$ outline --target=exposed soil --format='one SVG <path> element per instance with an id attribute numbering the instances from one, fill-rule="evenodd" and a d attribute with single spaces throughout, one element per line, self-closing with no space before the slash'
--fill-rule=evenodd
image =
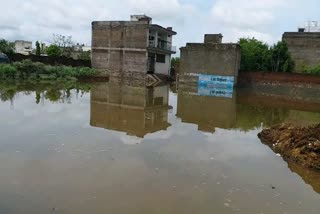
<path id="1" fill-rule="evenodd" d="M 274 152 L 278 153 L 286 160 L 290 160 L 304 167 L 313 169 L 320 170 L 320 124 L 307 127 L 298 126 L 288 123 L 284 123 L 286 124 L 277 125 L 270 128 L 264 129 L 258 136 L 262 142 L 270 147 Z"/>

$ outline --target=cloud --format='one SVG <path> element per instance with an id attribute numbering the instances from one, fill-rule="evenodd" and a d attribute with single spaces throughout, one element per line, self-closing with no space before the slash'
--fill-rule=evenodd
<path id="1" fill-rule="evenodd" d="M 11 40 L 21 39 L 26 40 L 50 42 L 53 34 L 71 35 L 75 42 L 91 44 L 91 22 L 105 20 L 128 20 L 130 15 L 135 14 L 145 14 L 153 18 L 153 22 L 165 26 L 171 26 L 179 33 L 174 39 L 174 45 L 179 47 L 183 46 L 188 42 L 203 42 L 203 33 L 223 33 L 225 37 L 225 41 L 231 41 L 236 42 L 239 36 L 254 36 L 267 42 L 271 42 L 280 38 L 283 31 L 286 30 L 294 29 L 305 21 L 311 18 L 317 17 L 317 10 L 314 8 L 319 8 L 320 4 L 318 0 L 310 0 L 303 2 L 296 0 L 260 0 L 254 1 L 250 0 L 205 0 L 201 1 L 185 0 L 111 0 L 107 1 L 103 0 L 94 0 L 90 1 L 82 0 L 54 0 L 50 1 L 34 0 L 24 1 L 12 0 L 5 3 L 5 9 L 0 12 L 0 38 Z"/>
<path id="2" fill-rule="evenodd" d="M 277 23 L 278 13 L 276 12 L 281 9 L 285 9 L 288 3 L 292 3 L 295 1 L 281 0 L 258 0 L 260 1 L 244 0 L 241 1 L 237 0 L 217 0 L 214 4 L 211 10 L 211 19 L 218 23 L 222 24 L 223 27 L 221 28 L 227 35 L 227 39 L 233 41 L 237 41 L 239 37 L 253 37 L 266 41 L 264 42 L 272 43 L 276 41 L 277 39 L 269 29 L 275 27 Z"/>

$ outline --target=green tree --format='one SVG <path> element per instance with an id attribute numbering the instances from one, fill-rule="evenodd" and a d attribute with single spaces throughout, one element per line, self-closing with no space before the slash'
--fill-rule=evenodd
<path id="1" fill-rule="evenodd" d="M 14 54 L 15 50 L 15 46 L 14 43 L 11 43 L 3 39 L 1 40 L 0 41 L 0 52 L 1 52 L 5 54 L 10 55 Z"/>
<path id="2" fill-rule="evenodd" d="M 173 57 L 171 60 L 171 67 L 175 68 L 176 69 L 179 67 L 180 63 L 180 58 L 178 57 Z"/>
<path id="3" fill-rule="evenodd" d="M 239 44 L 241 48 L 241 63 L 240 70 L 243 71 L 268 71 L 271 69 L 270 58 L 270 53 L 269 48 L 267 44 L 254 38 L 242 38 L 239 40 Z"/>
<path id="4" fill-rule="evenodd" d="M 36 43 L 36 55 L 39 56 L 41 55 L 41 51 L 40 44 L 37 40 Z"/>
<path id="5" fill-rule="evenodd" d="M 254 38 L 240 38 L 239 42 L 241 49 L 241 62 L 240 71 L 262 71 L 285 72 L 292 72 L 294 69 L 294 63 L 289 52 L 288 47 L 286 43 L 282 41 L 280 41 L 276 44 L 270 47 L 266 44 Z"/>
<path id="6" fill-rule="evenodd" d="M 74 42 L 72 40 L 72 36 L 66 36 L 57 34 L 53 34 L 53 44 L 57 45 L 60 49 L 61 51 L 61 55 L 63 55 L 70 56 L 73 49 Z"/>
<path id="7" fill-rule="evenodd" d="M 294 69 L 294 62 L 291 57 L 290 52 L 289 54 L 287 43 L 283 41 L 279 41 L 278 43 L 274 45 L 270 48 L 271 60 L 271 67 L 273 72 L 292 72 Z"/>
<path id="8" fill-rule="evenodd" d="M 46 51 L 49 57 L 50 56 L 54 56 L 56 57 L 61 56 L 61 51 L 59 47 L 57 45 L 53 44 L 49 46 Z"/>

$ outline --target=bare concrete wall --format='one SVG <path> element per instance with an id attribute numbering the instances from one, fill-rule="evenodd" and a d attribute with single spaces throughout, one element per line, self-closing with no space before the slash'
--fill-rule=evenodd
<path id="1" fill-rule="evenodd" d="M 100 70 L 104 72 L 104 74 L 116 77 L 122 77 L 125 75 L 136 77 L 143 78 L 147 68 L 147 53 L 149 26 L 147 22 L 132 22 L 113 21 L 109 22 L 92 22 L 92 67 Z"/>
<path id="2" fill-rule="evenodd" d="M 303 67 L 306 66 L 314 66 L 320 64 L 320 33 L 306 32 L 305 33 L 299 32 L 287 32 L 283 34 L 283 41 L 285 41 L 288 45 L 289 50 L 296 65 L 295 69 L 297 72 L 302 71 Z"/>
<path id="3" fill-rule="evenodd" d="M 188 43 L 186 47 L 181 48 L 181 58 L 179 74 L 180 81 L 187 81 L 190 77 L 192 82 L 197 78 L 196 74 L 209 74 L 213 75 L 234 76 L 236 81 L 238 73 L 240 66 L 240 46 L 236 44 L 204 44 Z"/>

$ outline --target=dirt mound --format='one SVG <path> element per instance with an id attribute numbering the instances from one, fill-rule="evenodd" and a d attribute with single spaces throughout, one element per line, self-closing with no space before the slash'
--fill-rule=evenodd
<path id="1" fill-rule="evenodd" d="M 287 123 L 287 124 L 276 125 L 276 126 L 269 128 L 263 130 L 258 136 L 263 143 L 267 145 L 275 152 L 281 154 L 284 159 L 291 160 L 304 167 L 320 170 L 320 124 L 312 126 L 306 127 L 302 127 Z"/>

